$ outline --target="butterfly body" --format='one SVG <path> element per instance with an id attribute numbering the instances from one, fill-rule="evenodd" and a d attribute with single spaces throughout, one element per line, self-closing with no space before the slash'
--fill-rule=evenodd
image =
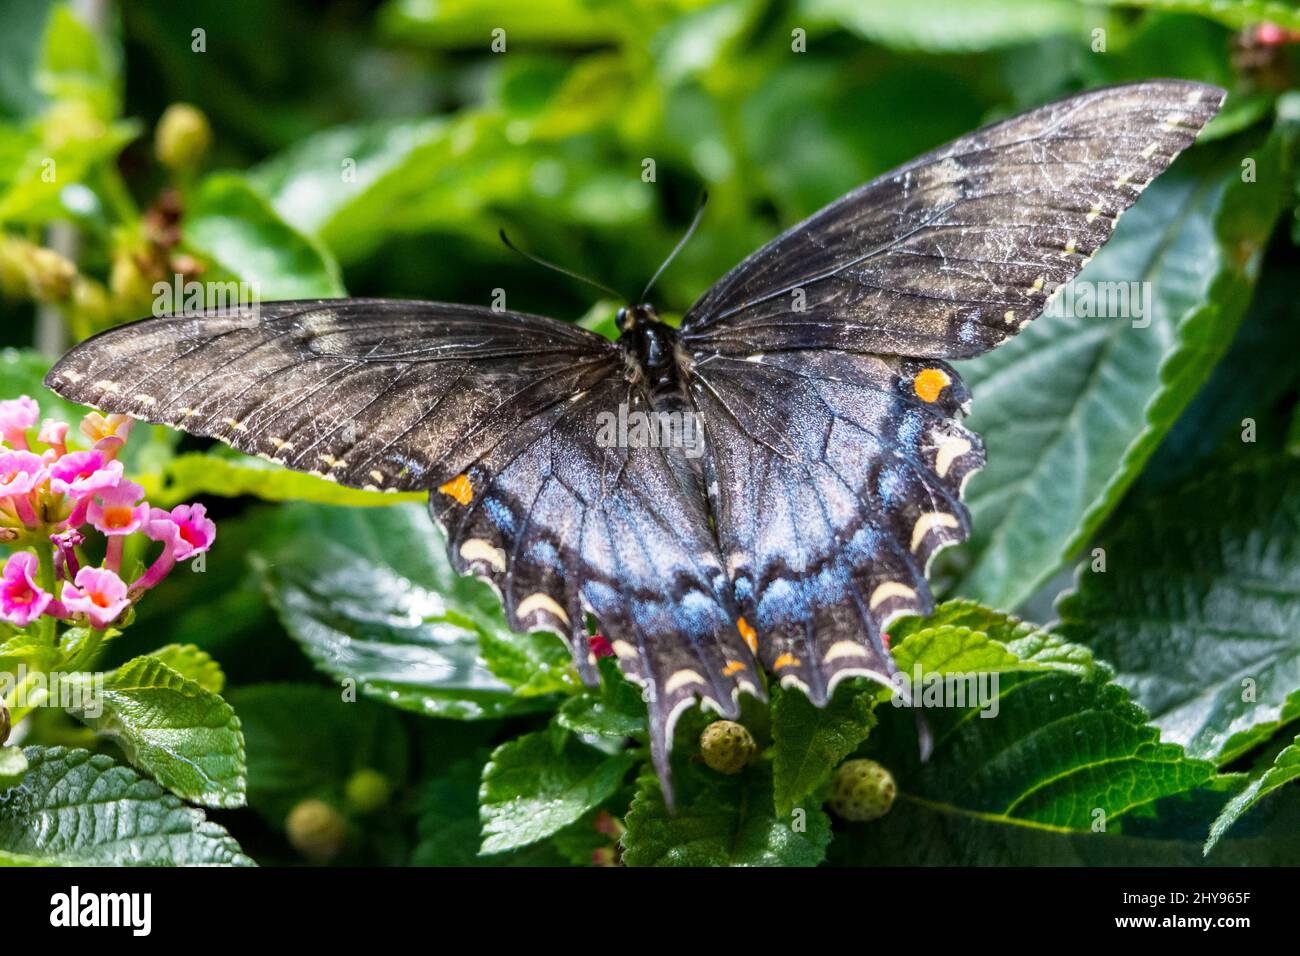
<path id="1" fill-rule="evenodd" d="M 630 372 L 634 378 L 644 378 L 656 391 L 671 390 L 680 384 L 680 373 L 676 331 L 658 318 L 657 312 L 648 303 L 620 308 L 615 321 L 621 331 L 617 344 L 625 354 Z"/>
<path id="2" fill-rule="evenodd" d="M 653 758 L 670 800 L 668 755 L 675 721 L 693 703 L 736 717 L 741 693 L 762 697 L 769 677 L 823 705 L 843 679 L 859 676 L 889 683 L 896 670 L 884 636 L 893 618 L 933 608 L 926 574 L 935 555 L 971 532 L 961 491 L 985 460 L 981 440 L 959 422 L 971 397 L 948 360 L 977 356 L 1016 334 L 1108 239 L 1118 217 L 1220 108 L 1224 91 L 1203 84 L 1161 79 L 1084 93 L 973 132 L 864 185 L 776 238 L 732 269 L 670 328 L 644 303 L 620 310 L 618 342 L 546 317 L 444 303 L 349 299 L 273 303 L 148 320 L 105 332 L 73 349 L 47 375 L 48 387 L 74 401 L 207 435 L 298 470 L 371 491 L 425 490 L 455 566 L 495 587 L 512 628 L 550 630 L 568 641 L 583 680 L 598 679 L 588 640 L 588 614 L 610 642 L 625 675 L 645 686 Z M 606 428 L 611 418 L 700 425 L 701 443 L 631 440 L 632 430 Z"/>

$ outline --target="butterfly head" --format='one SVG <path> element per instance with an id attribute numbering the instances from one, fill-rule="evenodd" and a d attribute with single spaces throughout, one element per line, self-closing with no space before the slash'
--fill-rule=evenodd
<path id="1" fill-rule="evenodd" d="M 642 303 L 636 305 L 620 307 L 616 315 L 616 323 L 620 331 L 626 335 L 632 332 L 639 326 L 646 326 L 656 324 L 661 324 L 657 313 L 651 305 Z"/>

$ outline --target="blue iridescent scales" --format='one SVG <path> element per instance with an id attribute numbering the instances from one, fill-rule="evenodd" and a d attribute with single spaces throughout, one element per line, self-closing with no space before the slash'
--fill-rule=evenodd
<path id="1" fill-rule="evenodd" d="M 774 239 L 727 274 L 690 309 L 678 331 L 654 323 L 653 337 L 630 328 L 616 344 L 552 318 L 441 303 L 367 299 L 273 303 L 142 321 L 101 334 L 75 348 L 51 370 L 46 384 L 69 400 L 214 437 L 243 450 L 344 484 L 384 491 L 426 489 L 456 567 L 491 582 L 514 629 L 550 629 L 568 642 L 584 680 L 597 681 L 586 616 L 594 617 L 628 677 L 646 686 L 654 762 L 671 800 L 669 749 L 679 714 L 697 702 L 734 717 L 742 694 L 763 697 L 769 676 L 823 704 L 849 675 L 887 681 L 896 669 L 883 637 L 894 617 L 932 609 L 926 573 L 934 554 L 970 533 L 961 488 L 985 460 L 980 438 L 959 424 L 970 398 L 948 360 L 991 350 L 1034 318 L 1110 236 L 1118 217 L 1218 111 L 1224 91 L 1183 81 L 1151 81 L 1084 93 L 972 133 L 872 181 Z M 698 415 L 705 433 L 702 457 L 676 447 L 610 447 L 597 440 L 602 415 L 622 406 L 628 412 L 674 409 Z M 651 367 L 635 341 L 668 342 L 671 364 Z"/>

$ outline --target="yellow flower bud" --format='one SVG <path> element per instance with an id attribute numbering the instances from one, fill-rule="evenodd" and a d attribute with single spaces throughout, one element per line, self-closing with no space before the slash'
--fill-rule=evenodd
<path id="1" fill-rule="evenodd" d="M 174 171 L 187 171 L 195 169 L 211 147 L 212 135 L 207 118 L 198 108 L 186 103 L 174 103 L 165 110 L 157 125 L 155 135 L 155 150 L 158 161 Z"/>
<path id="2" fill-rule="evenodd" d="M 290 843 L 305 859 L 318 864 L 328 863 L 338 855 L 346 841 L 346 822 L 335 808 L 319 799 L 305 799 L 296 804 L 290 812 L 286 821 L 286 833 Z"/>

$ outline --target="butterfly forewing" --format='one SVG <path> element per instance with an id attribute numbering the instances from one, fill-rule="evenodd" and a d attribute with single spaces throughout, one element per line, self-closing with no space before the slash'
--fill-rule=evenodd
<path id="1" fill-rule="evenodd" d="M 820 346 L 897 355 L 964 358 L 992 349 L 1041 313 L 1051 293 L 1072 279 L 1111 234 L 1117 218 L 1217 112 L 1225 93 L 1200 83 L 1163 80 L 1092 91 L 1029 112 L 962 137 L 860 187 L 778 237 L 737 266 L 694 305 L 682 323 L 685 340 L 701 350 L 750 351 Z"/>
<path id="2" fill-rule="evenodd" d="M 540 317 L 447 304 L 354 299 L 271 303 L 213 313 L 148 320 L 105 332 L 72 351 L 49 372 L 48 386 L 74 401 L 217 438 L 245 451 L 352 486 L 392 491 L 433 489 L 455 474 L 474 451 L 500 441 L 520 420 L 604 377 L 619 363 L 612 345 L 580 329 Z"/>

